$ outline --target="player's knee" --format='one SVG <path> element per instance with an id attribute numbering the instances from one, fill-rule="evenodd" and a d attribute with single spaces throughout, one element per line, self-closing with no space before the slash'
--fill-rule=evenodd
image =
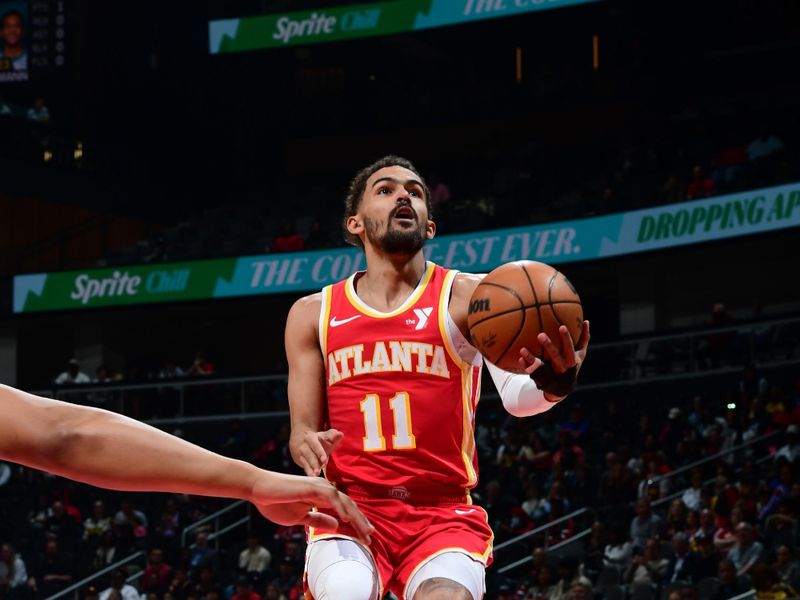
<path id="1" fill-rule="evenodd" d="M 362 563 L 354 561 L 341 561 L 327 567 L 320 573 L 310 591 L 316 600 L 377 600 L 377 584 L 375 576 L 372 570 Z"/>
<path id="2" fill-rule="evenodd" d="M 422 582 L 414 595 L 413 600 L 475 600 L 472 594 L 466 587 L 455 581 L 441 577 L 435 577 Z"/>

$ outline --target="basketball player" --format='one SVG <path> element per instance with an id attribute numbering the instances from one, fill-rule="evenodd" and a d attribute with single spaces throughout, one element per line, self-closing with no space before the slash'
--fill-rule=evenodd
<path id="1" fill-rule="evenodd" d="M 350 499 L 322 479 L 281 474 L 260 469 L 248 463 L 224 457 L 126 417 L 103 410 L 75 405 L 32 395 L 0 384 L 0 404 L 3 416 L 0 420 L 0 458 L 101 487 L 129 491 L 159 491 L 244 499 L 253 503 L 265 517 L 281 524 L 304 524 L 316 527 L 338 527 L 338 520 L 331 514 L 310 511 L 310 506 L 316 503 L 329 509 L 343 521 L 347 522 L 368 539 L 373 529 Z"/>
<path id="2" fill-rule="evenodd" d="M 473 426 L 479 392 L 482 357 L 469 341 L 466 324 L 469 298 L 482 277 L 445 269 L 426 261 L 421 250 L 426 240 L 433 238 L 437 227 L 430 219 L 430 199 L 426 183 L 408 160 L 389 155 L 359 172 L 351 183 L 345 205 L 345 237 L 365 250 L 367 270 L 297 301 L 288 315 L 285 340 L 289 367 L 289 397 L 292 425 L 290 448 L 293 458 L 310 476 L 321 472 L 356 501 L 376 528 L 369 548 L 356 531 L 344 524 L 337 533 L 322 527 L 309 527 L 306 572 L 308 589 L 316 600 L 378 600 L 389 590 L 404 600 L 479 600 L 484 594 L 484 569 L 490 560 L 493 536 L 484 510 L 472 504 L 469 493 L 478 480 Z M 523 349 L 518 360 L 528 374 L 514 375 L 487 364 L 508 412 L 521 417 L 545 411 L 572 391 L 589 342 L 589 324 L 585 321 L 576 348 L 562 325 L 563 355 L 545 334 L 538 336 L 546 351 L 545 364 Z"/>

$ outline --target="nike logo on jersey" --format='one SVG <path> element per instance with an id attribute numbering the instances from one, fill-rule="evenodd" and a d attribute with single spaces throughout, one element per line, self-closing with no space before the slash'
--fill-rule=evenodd
<path id="1" fill-rule="evenodd" d="M 349 318 L 339 320 L 334 316 L 330 321 L 330 327 L 337 327 L 343 325 L 356 319 L 362 315 L 356 315 Z"/>
<path id="2" fill-rule="evenodd" d="M 474 510 L 476 509 L 462 510 L 458 509 L 454 509 L 457 514 L 462 515 L 466 515 L 476 511 Z"/>
<path id="3" fill-rule="evenodd" d="M 415 330 L 420 330 L 424 328 L 429 318 L 432 313 L 433 307 L 425 307 L 427 308 L 415 309 L 414 308 L 414 312 L 418 319 Z"/>

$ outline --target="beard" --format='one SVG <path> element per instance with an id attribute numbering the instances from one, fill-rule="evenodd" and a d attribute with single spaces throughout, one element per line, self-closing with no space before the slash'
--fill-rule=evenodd
<path id="1" fill-rule="evenodd" d="M 374 221 L 366 217 L 364 219 L 367 238 L 371 244 L 386 254 L 395 255 L 415 255 L 424 245 L 426 240 L 425 229 L 425 224 L 419 224 L 415 227 L 406 228 L 392 227 L 393 211 L 389 218 L 382 236 L 380 232 L 384 225 L 384 221 Z"/>

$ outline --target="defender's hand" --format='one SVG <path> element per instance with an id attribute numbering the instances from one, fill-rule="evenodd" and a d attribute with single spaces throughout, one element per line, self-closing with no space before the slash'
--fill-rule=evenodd
<path id="1" fill-rule="evenodd" d="M 351 499 L 339 491 L 329 482 L 319 477 L 308 477 L 265 472 L 263 477 L 257 479 L 253 487 L 251 500 L 264 517 L 279 524 L 286 525 L 302 524 L 314 527 L 337 529 L 339 524 L 335 517 L 314 511 L 311 507 L 316 507 L 333 509 L 341 521 L 350 523 L 364 542 L 371 543 L 370 534 L 375 530 Z"/>

